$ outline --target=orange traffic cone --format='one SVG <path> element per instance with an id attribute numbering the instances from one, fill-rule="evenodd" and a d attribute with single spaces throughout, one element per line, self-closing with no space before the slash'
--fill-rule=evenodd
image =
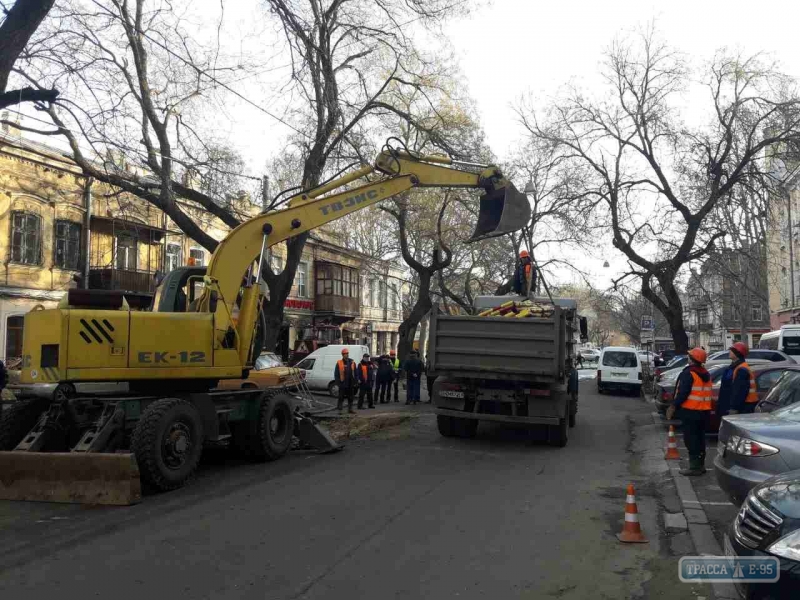
<path id="1" fill-rule="evenodd" d="M 627 494 L 625 510 L 625 517 L 623 529 L 621 533 L 617 534 L 618 539 L 622 542 L 629 543 L 644 543 L 649 542 L 644 536 L 639 523 L 638 512 L 635 497 L 634 486 L 630 483 L 627 487 Z"/>
<path id="2" fill-rule="evenodd" d="M 674 428 L 673 426 L 670 426 L 669 429 L 667 450 L 665 456 L 665 460 L 680 460 L 680 457 L 677 445 Z"/>

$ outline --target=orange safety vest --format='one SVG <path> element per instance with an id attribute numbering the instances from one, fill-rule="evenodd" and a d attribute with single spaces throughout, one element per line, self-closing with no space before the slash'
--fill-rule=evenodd
<path id="1" fill-rule="evenodd" d="M 693 380 L 691 391 L 688 397 L 681 406 L 685 409 L 703 411 L 710 411 L 712 407 L 712 381 L 703 381 L 701 377 L 694 372 L 690 372 Z"/>
<path id="2" fill-rule="evenodd" d="M 345 371 L 344 360 L 340 359 L 337 363 L 337 367 L 339 374 L 340 380 L 344 382 L 344 377 Z M 354 376 L 355 374 L 355 363 L 351 361 L 350 365 Z"/>
<path id="3" fill-rule="evenodd" d="M 361 366 L 361 370 L 364 383 L 365 382 L 367 381 L 368 375 L 368 365 L 366 365 L 362 363 Z"/>
<path id="4" fill-rule="evenodd" d="M 746 398 L 745 403 L 756 403 L 759 401 L 756 384 L 755 377 L 751 369 L 747 363 L 745 362 L 736 367 L 733 372 L 733 380 L 736 380 L 737 371 L 741 368 L 746 368 L 749 375 L 749 390 Z"/>

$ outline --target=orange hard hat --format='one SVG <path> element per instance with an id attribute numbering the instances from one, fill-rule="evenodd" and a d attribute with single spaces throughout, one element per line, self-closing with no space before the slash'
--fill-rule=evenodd
<path id="1" fill-rule="evenodd" d="M 729 348 L 738 354 L 741 358 L 745 358 L 749 353 L 749 349 L 747 345 L 743 342 L 736 342 Z"/>
<path id="2" fill-rule="evenodd" d="M 347 355 L 349 354 L 349 350 L 347 348 L 343 348 L 341 351 L 342 356 L 343 355 Z"/>
<path id="3" fill-rule="evenodd" d="M 525 258 L 529 257 L 529 254 L 527 250 L 522 250 L 519 255 L 520 258 Z"/>
<path id="4" fill-rule="evenodd" d="M 706 351 L 701 348 L 697 347 L 689 351 L 688 354 L 690 358 L 701 364 L 705 363 L 707 359 L 707 355 Z"/>

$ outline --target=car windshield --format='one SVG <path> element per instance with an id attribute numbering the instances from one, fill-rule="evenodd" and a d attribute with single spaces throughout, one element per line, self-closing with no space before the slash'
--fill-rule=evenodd
<path id="1" fill-rule="evenodd" d="M 667 367 L 670 368 L 675 367 L 687 361 L 689 359 L 685 356 L 675 356 L 667 365 Z"/>
<path id="2" fill-rule="evenodd" d="M 710 356 L 709 355 L 708 361 L 713 361 L 724 360 L 729 358 L 729 352 L 727 351 L 718 351 L 720 352 L 716 352 Z"/>
<path id="3" fill-rule="evenodd" d="M 255 370 L 262 370 L 270 368 L 282 366 L 282 362 L 278 359 L 276 355 L 272 354 L 262 354 L 257 358 L 255 365 Z"/>
<path id="4" fill-rule="evenodd" d="M 772 412 L 772 415 L 785 419 L 793 421 L 800 422 L 800 403 L 796 403 L 786 406 Z"/>
<path id="5" fill-rule="evenodd" d="M 603 365 L 606 366 L 621 368 L 633 368 L 637 367 L 636 354 L 632 352 L 618 351 L 608 351 L 603 356 Z"/>
<path id="6" fill-rule="evenodd" d="M 786 333 L 784 333 L 783 340 L 783 351 L 787 354 L 794 356 L 800 355 L 800 336 L 796 335 L 789 335 Z"/>
<path id="7" fill-rule="evenodd" d="M 771 389 L 764 399 L 765 402 L 784 407 L 788 405 L 796 403 L 800 398 L 800 371 L 785 371 L 776 384 Z"/>

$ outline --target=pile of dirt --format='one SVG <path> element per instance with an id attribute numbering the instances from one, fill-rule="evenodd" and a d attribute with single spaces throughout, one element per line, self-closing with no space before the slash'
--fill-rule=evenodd
<path id="1" fill-rule="evenodd" d="M 323 424 L 336 441 L 369 437 L 386 430 L 397 427 L 408 422 L 417 416 L 413 413 L 403 412 L 389 412 L 370 415 L 356 415 L 328 420 Z"/>

